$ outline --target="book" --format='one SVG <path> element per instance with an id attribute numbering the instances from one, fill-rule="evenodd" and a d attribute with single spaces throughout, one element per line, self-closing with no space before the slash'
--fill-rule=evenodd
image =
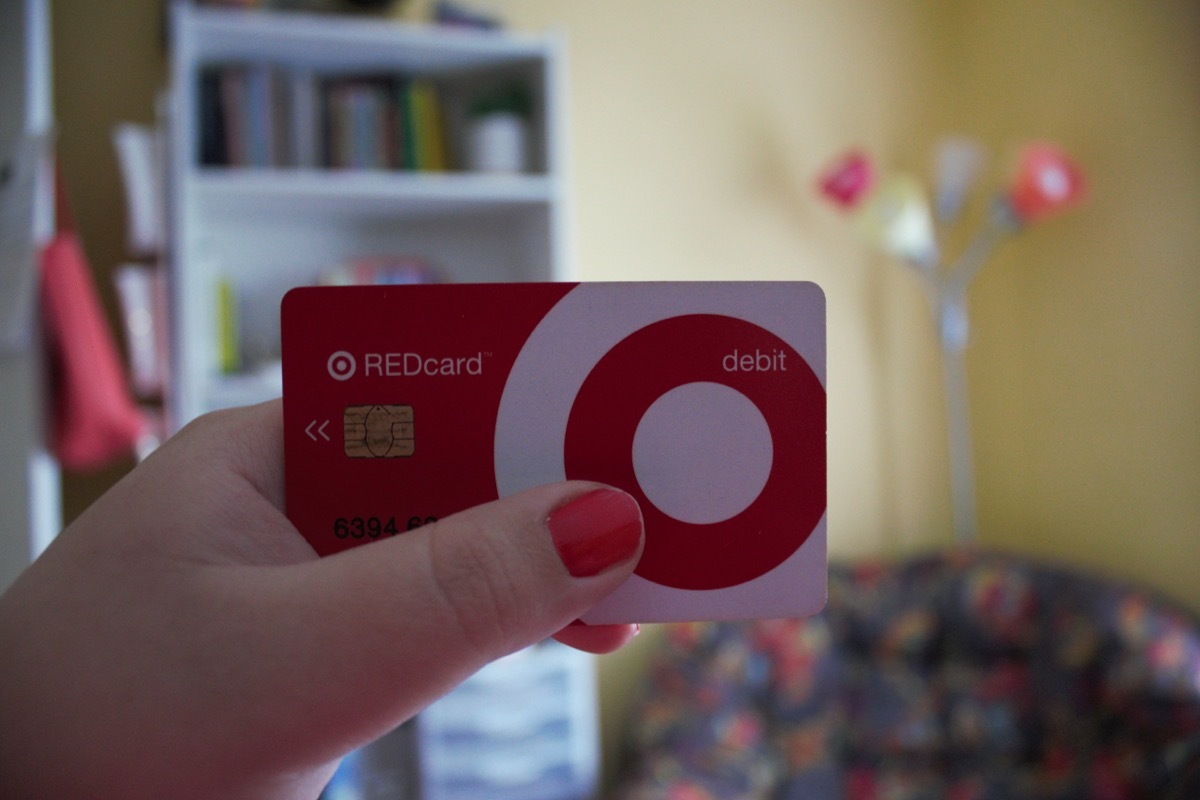
<path id="1" fill-rule="evenodd" d="M 199 163 L 203 166 L 226 166 L 229 162 L 227 144 L 226 121 L 222 100 L 222 68 L 209 67 L 201 70 L 199 74 L 199 107 L 198 111 L 199 129 Z"/>
<path id="2" fill-rule="evenodd" d="M 243 151 L 245 160 L 243 166 L 262 168 L 275 165 L 275 137 L 272 124 L 274 116 L 273 83 L 271 68 L 263 64 L 255 64 L 245 70 L 243 95 L 237 99 L 242 105 L 242 114 L 245 121 Z"/>
<path id="3" fill-rule="evenodd" d="M 320 164 L 321 143 L 319 134 L 321 130 L 317 81 L 316 77 L 310 69 L 298 68 L 280 71 L 284 81 L 284 88 L 281 94 L 281 103 L 284 107 L 283 117 L 286 121 L 287 165 L 300 168 L 313 168 Z"/>
<path id="4" fill-rule="evenodd" d="M 246 102 L 246 72 L 244 68 L 231 66 L 222 70 L 219 74 L 220 107 L 224 122 L 225 155 L 224 166 L 244 166 L 247 162 L 246 141 L 247 137 Z"/>
<path id="5" fill-rule="evenodd" d="M 415 157 L 416 169 L 423 171 L 443 171 L 447 168 L 441 105 L 438 90 L 429 80 L 415 80 L 409 85 L 412 98 L 410 107 L 413 118 L 413 126 L 416 138 Z"/>
<path id="6" fill-rule="evenodd" d="M 216 288 L 217 338 L 216 344 L 219 372 L 225 375 L 235 374 L 240 371 L 241 365 L 238 301 L 236 290 L 232 282 L 223 278 L 217 282 Z"/>

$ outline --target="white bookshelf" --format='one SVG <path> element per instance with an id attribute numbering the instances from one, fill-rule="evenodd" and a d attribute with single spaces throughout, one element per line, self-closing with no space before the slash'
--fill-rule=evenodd
<path id="1" fill-rule="evenodd" d="M 37 309 L 38 250 L 50 240 L 54 232 L 51 49 L 50 7 L 45 0 L 0 3 L 0 137 L 0 163 L 4 166 L 0 189 L 0 418 L 0 590 L 4 591 L 53 539 L 62 524 L 60 467 L 47 449 L 52 404 L 46 383 L 47 367 Z"/>
<path id="2" fill-rule="evenodd" d="M 279 301 L 288 288 L 313 282 L 321 270 L 351 258 L 384 255 L 417 256 L 433 264 L 448 281 L 499 282 L 570 278 L 565 239 L 562 44 L 556 36 L 444 29 L 379 20 L 308 14 L 199 8 L 177 2 L 171 9 L 171 77 L 168 184 L 173 371 L 168 403 L 173 428 L 206 411 L 277 395 L 278 382 L 261 378 L 254 364 L 242 375 L 226 375 L 219 370 L 217 284 L 223 279 L 236 289 L 242 333 L 261 352 L 277 335 Z M 200 71 L 227 64 L 260 64 L 327 77 L 386 73 L 435 82 L 441 95 L 450 168 L 443 172 L 332 169 L 320 167 L 241 168 L 204 166 L 200 162 Z M 517 174 L 479 174 L 462 169 L 467 108 L 479 96 L 516 82 L 530 94 L 528 171 Z"/>
<path id="3" fill-rule="evenodd" d="M 167 403 L 173 429 L 206 411 L 256 402 L 279 394 L 278 370 L 266 362 L 238 374 L 222 373 L 219 360 L 218 283 L 225 279 L 237 290 L 243 339 L 260 342 L 278 336 L 279 301 L 289 288 L 314 282 L 320 271 L 347 259 L 385 255 L 420 257 L 435 266 L 446 280 L 458 282 L 545 281 L 571 278 L 566 247 L 562 45 L 558 37 L 442 29 L 383 21 L 292 13 L 200 8 L 179 1 L 171 6 L 171 80 L 167 114 L 167 202 L 172 372 Z M 385 73 L 435 82 L 443 106 L 449 166 L 440 172 L 332 169 L 318 166 L 250 167 L 206 166 L 201 157 L 201 73 L 227 64 L 255 64 L 329 77 Z M 549 643 L 487 667 L 422 716 L 422 794 L 431 798 L 478 796 L 583 800 L 594 790 L 598 757 L 593 664 L 590 656 Z M 516 174 L 482 174 L 462 168 L 466 113 L 474 98 L 514 83 L 524 86 L 530 96 L 528 169 Z M 512 700 L 530 691 L 543 694 L 549 705 L 536 719 Z M 464 703 L 489 712 L 487 730 L 476 730 L 473 714 L 459 714 Z M 360 761 L 370 763 L 372 747 Z"/>

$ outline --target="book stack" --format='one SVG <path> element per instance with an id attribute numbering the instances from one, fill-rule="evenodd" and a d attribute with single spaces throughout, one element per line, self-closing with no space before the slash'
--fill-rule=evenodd
<path id="1" fill-rule="evenodd" d="M 427 80 L 412 80 L 386 76 L 372 79 L 338 79 L 325 82 L 325 164 L 333 168 L 441 171 L 447 168 L 441 109 L 437 88 Z"/>
<path id="2" fill-rule="evenodd" d="M 317 278 L 318 285 L 403 285 L 437 283 L 444 281 L 441 272 L 428 259 L 413 255 L 383 255 L 352 258 L 322 271 Z"/>
<path id="3" fill-rule="evenodd" d="M 204 166 L 273 168 L 284 167 L 383 170 L 439 171 L 449 169 L 442 102 L 439 88 L 431 80 L 395 74 L 349 75 L 320 75 L 308 70 L 268 64 L 222 64 L 199 71 L 199 162 Z"/>

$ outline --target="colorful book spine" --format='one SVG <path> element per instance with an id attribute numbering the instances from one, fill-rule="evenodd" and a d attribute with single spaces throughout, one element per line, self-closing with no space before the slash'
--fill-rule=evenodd
<path id="1" fill-rule="evenodd" d="M 217 353 L 219 370 L 223 375 L 236 374 L 241 368 L 239 320 L 236 291 L 232 283 L 227 279 L 220 279 L 216 286 L 217 336 Z"/>

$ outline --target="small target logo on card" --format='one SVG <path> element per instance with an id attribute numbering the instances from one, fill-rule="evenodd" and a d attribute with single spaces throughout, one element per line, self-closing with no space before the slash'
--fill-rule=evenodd
<path id="1" fill-rule="evenodd" d="M 329 358 L 327 362 L 327 368 L 330 376 L 339 381 L 343 381 L 347 380 L 353 376 L 357 370 L 357 361 L 354 355 L 344 350 L 340 350 L 333 353 Z"/>

